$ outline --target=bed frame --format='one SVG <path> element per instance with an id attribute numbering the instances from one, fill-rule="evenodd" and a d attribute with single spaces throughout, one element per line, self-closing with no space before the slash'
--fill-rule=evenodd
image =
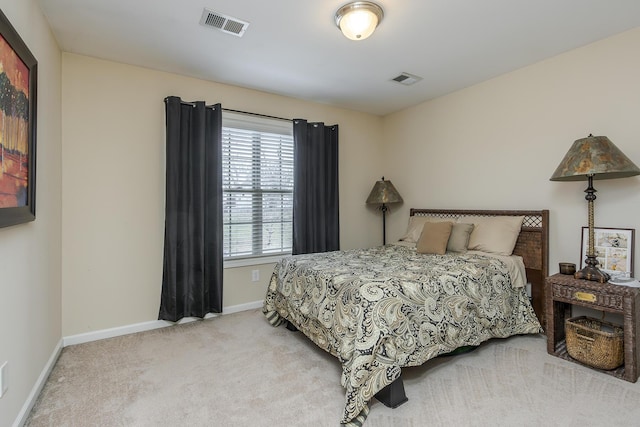
<path id="1" fill-rule="evenodd" d="M 527 279 L 531 286 L 531 299 L 533 308 L 542 326 L 546 331 L 545 318 L 545 290 L 544 281 L 548 274 L 548 228 L 549 210 L 441 210 L 412 208 L 409 216 L 428 216 L 456 220 L 461 216 L 468 215 L 489 217 L 494 216 L 524 216 L 522 227 L 514 249 L 513 254 L 521 256 L 525 264 Z M 376 394 L 375 398 L 387 407 L 396 408 L 408 400 L 401 377 L 399 378 Z"/>

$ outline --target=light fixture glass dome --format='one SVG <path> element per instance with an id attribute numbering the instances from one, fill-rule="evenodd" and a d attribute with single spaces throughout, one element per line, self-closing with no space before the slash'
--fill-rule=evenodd
<path id="1" fill-rule="evenodd" d="M 380 6 L 374 3 L 365 1 L 358 1 L 344 5 L 337 11 L 335 16 L 336 24 L 341 30 L 346 37 L 352 40 L 363 40 L 369 37 L 374 31 L 379 24 L 383 17 L 383 12 Z"/>

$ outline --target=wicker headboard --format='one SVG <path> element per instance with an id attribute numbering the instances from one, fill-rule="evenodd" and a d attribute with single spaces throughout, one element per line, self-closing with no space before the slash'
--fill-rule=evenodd
<path id="1" fill-rule="evenodd" d="M 451 210 L 419 209 L 413 208 L 409 211 L 411 216 L 434 216 L 455 221 L 459 217 L 464 215 L 485 216 L 524 216 L 523 224 L 518 238 L 513 253 L 522 257 L 526 268 L 527 279 L 531 284 L 531 295 L 534 311 L 545 328 L 545 289 L 544 282 L 548 274 L 548 230 L 549 210 Z"/>

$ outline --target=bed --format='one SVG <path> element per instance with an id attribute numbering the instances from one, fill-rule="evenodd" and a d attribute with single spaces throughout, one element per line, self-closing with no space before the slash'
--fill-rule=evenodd
<path id="1" fill-rule="evenodd" d="M 411 209 L 407 231 L 400 241 L 379 247 L 285 257 L 277 264 L 271 277 L 262 311 L 273 326 L 285 324 L 292 330 L 299 330 L 321 348 L 338 358 L 342 365 L 341 383 L 346 390 L 346 401 L 341 421 L 342 425 L 359 425 L 367 418 L 369 401 L 375 397 L 387 406 L 395 407 L 407 400 L 401 378 L 401 368 L 420 365 L 437 356 L 476 346 L 489 339 L 543 332 L 543 326 L 538 319 L 544 319 L 544 279 L 548 274 L 548 211 L 445 210 Z"/>

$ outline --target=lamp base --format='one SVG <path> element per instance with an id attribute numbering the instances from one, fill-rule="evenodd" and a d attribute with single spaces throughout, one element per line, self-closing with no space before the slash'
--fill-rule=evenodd
<path id="1" fill-rule="evenodd" d="M 596 281 L 600 283 L 605 283 L 609 281 L 610 276 L 596 267 L 590 265 L 586 265 L 582 270 L 577 271 L 574 275 L 575 278 L 585 280 Z"/>

